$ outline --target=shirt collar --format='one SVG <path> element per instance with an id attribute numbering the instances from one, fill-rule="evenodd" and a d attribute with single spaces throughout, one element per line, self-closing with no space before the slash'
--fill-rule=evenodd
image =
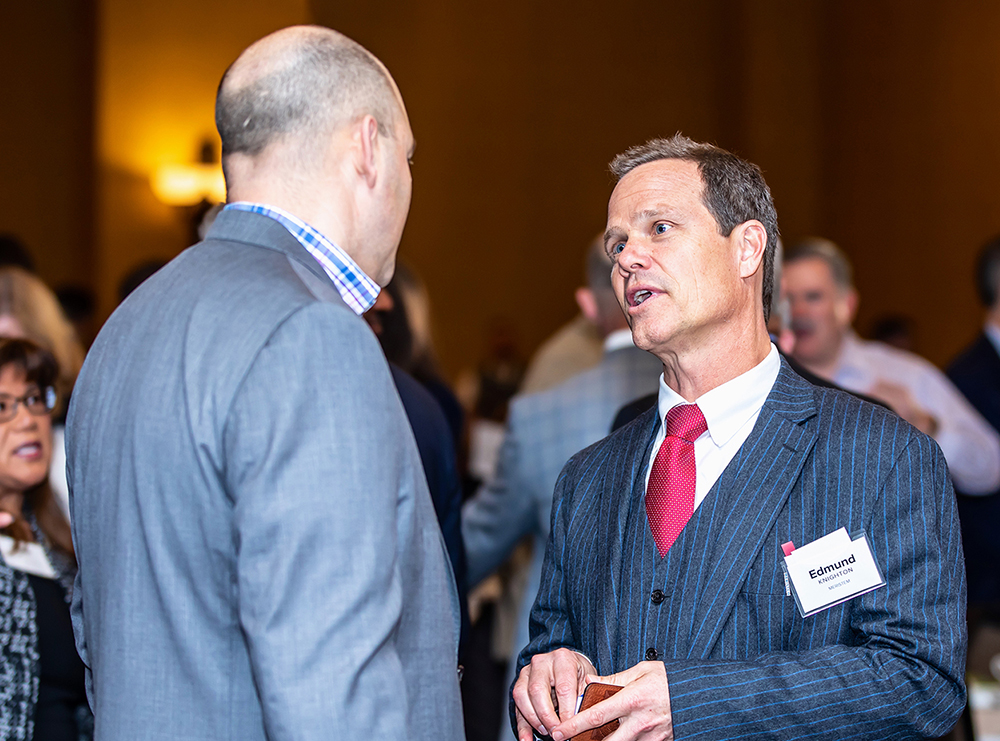
<path id="1" fill-rule="evenodd" d="M 709 434 L 715 445 L 720 447 L 726 444 L 743 426 L 753 416 L 759 412 L 772 388 L 780 369 L 780 358 L 776 346 L 772 343 L 768 355 L 755 367 L 704 394 L 695 401 L 705 417 Z M 689 403 L 666 384 L 662 374 L 659 383 L 658 410 L 661 422 L 665 419 L 667 412 L 676 405 Z"/>
<path id="2" fill-rule="evenodd" d="M 631 330 L 626 328 L 614 331 L 607 335 L 604 340 L 603 349 L 605 353 L 630 347 L 634 347 L 634 342 L 632 337 Z"/>
<path id="3" fill-rule="evenodd" d="M 373 306 L 381 289 L 357 264 L 347 253 L 310 225 L 279 207 L 265 204 L 246 202 L 236 202 L 225 205 L 225 210 L 242 210 L 266 216 L 281 223 L 313 257 L 332 281 L 345 302 L 356 314 L 361 315 Z"/>

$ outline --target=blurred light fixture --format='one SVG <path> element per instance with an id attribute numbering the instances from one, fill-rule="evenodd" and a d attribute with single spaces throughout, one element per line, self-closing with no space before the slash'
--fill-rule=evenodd
<path id="1" fill-rule="evenodd" d="M 202 202 L 219 203 L 226 201 L 226 190 L 222 169 L 213 143 L 206 139 L 201 146 L 198 161 L 190 164 L 169 164 L 160 166 L 151 179 L 151 186 L 154 193 L 161 202 L 171 206 L 194 206 Z"/>

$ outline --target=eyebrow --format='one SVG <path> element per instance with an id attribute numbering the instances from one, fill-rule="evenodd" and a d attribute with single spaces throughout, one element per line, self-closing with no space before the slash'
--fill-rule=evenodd
<path id="1" fill-rule="evenodd" d="M 630 219 L 634 221 L 643 221 L 671 215 L 672 211 L 669 207 L 651 208 L 644 209 L 631 215 Z M 604 243 L 606 247 L 609 240 L 625 235 L 625 231 L 617 227 L 611 227 L 604 232 Z"/>
<path id="2" fill-rule="evenodd" d="M 603 240 L 605 251 L 607 248 L 608 242 L 624 234 L 623 230 L 619 228 L 615 227 L 611 227 L 604 232 Z"/>

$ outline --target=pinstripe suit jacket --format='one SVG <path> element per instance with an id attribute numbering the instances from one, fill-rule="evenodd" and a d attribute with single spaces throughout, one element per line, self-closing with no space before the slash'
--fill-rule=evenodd
<path id="1" fill-rule="evenodd" d="M 533 655 L 569 646 L 588 655 L 603 676 L 638 664 L 652 644 L 666 665 L 676 739 L 772 738 L 890 739 L 940 735 L 951 727 L 964 705 L 965 593 L 963 561 L 954 496 L 941 451 L 933 441 L 887 411 L 838 391 L 811 386 L 784 364 L 751 435 L 691 519 L 658 571 L 643 562 L 655 557 L 643 511 L 644 535 L 628 538 L 624 527 L 643 505 L 643 475 L 657 425 L 655 409 L 570 459 L 557 484 L 541 586 L 531 617 L 532 640 L 519 659 L 522 666 Z M 803 620 L 786 590 L 779 563 L 782 542 L 804 545 L 841 527 L 866 531 L 887 585 Z M 651 588 L 659 588 L 667 597 L 656 606 L 649 598 Z M 642 576 L 654 571 L 669 576 L 652 585 Z M 624 553 L 625 541 L 643 544 Z M 646 604 L 638 615 L 626 606 Z"/>

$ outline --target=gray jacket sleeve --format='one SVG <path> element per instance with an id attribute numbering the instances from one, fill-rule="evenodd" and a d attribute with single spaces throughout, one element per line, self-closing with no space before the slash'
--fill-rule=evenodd
<path id="1" fill-rule="evenodd" d="M 401 613 L 400 565 L 397 556 L 397 522 L 402 475 L 400 432 L 406 425 L 382 355 L 367 326 L 339 309 L 319 302 L 296 312 L 278 328 L 255 360 L 232 405 L 225 430 L 227 488 L 234 503 L 239 617 L 248 645 L 269 739 L 327 739 L 332 731 L 344 738 L 407 738 L 407 689 L 394 639 Z"/>

